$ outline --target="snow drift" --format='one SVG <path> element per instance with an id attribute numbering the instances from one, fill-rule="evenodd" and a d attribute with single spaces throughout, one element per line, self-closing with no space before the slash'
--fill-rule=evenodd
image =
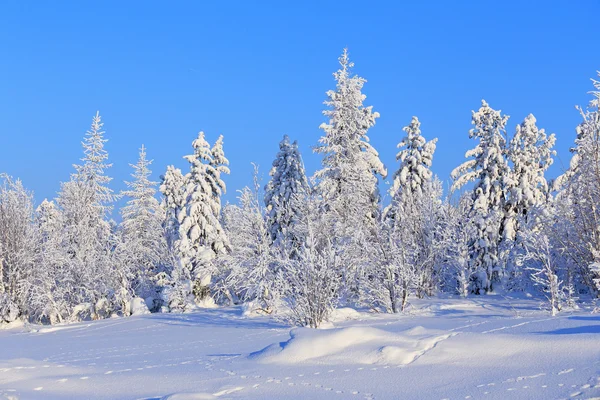
<path id="1" fill-rule="evenodd" d="M 385 364 L 404 365 L 409 364 L 426 352 L 432 349 L 439 342 L 448 338 L 452 334 L 442 334 L 438 331 L 429 330 L 422 327 L 417 327 L 397 333 L 393 333 L 370 327 L 350 327 L 341 329 L 319 330 L 304 328 L 298 328 L 290 331 L 290 339 L 285 342 L 275 343 L 249 356 L 262 363 L 294 364 L 299 363 L 334 364 Z"/>

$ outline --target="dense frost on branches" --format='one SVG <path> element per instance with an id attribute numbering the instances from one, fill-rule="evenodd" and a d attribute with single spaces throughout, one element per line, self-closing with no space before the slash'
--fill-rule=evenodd
<path id="1" fill-rule="evenodd" d="M 104 217 L 112 208 L 110 204 L 114 201 L 113 191 L 107 186 L 112 179 L 105 174 L 106 169 L 113 165 L 107 162 L 108 158 L 108 154 L 103 145 L 109 140 L 104 138 L 103 124 L 99 112 L 92 118 L 92 123 L 90 128 L 87 132 L 82 143 L 84 150 L 84 157 L 80 160 L 84 163 L 80 165 L 74 165 L 76 172 L 73 177 L 75 181 L 83 182 L 90 187 L 94 197 L 92 203 L 99 208 Z"/>
<path id="2" fill-rule="evenodd" d="M 550 306 L 552 317 L 561 310 L 562 286 L 563 282 L 559 279 L 556 262 L 556 258 L 554 254 L 555 250 L 552 245 L 551 240 L 542 232 L 532 230 L 528 230 L 523 233 L 523 240 L 525 252 L 518 257 L 517 263 L 521 265 L 525 265 L 525 269 L 530 272 L 529 276 L 535 285 L 539 286 L 544 293 Z"/>
<path id="3" fill-rule="evenodd" d="M 475 227 L 470 217 L 472 208 L 473 201 L 469 193 L 465 193 L 458 200 L 455 205 L 448 201 L 441 208 L 441 216 L 438 228 L 439 233 L 438 237 L 441 250 L 440 260 L 441 280 L 442 289 L 466 297 L 470 291 L 471 280 L 476 272 L 473 265 L 469 262 L 470 256 L 469 244 L 474 234 Z"/>
<path id="4" fill-rule="evenodd" d="M 212 250 L 216 256 L 227 251 L 228 243 L 218 218 L 221 206 L 220 197 L 224 190 L 225 185 L 221 178 L 222 169 L 217 166 L 213 158 L 211 149 L 204 137 L 204 133 L 200 132 L 198 138 L 193 141 L 194 154 L 184 157 L 192 165 L 188 178 L 185 192 L 186 198 L 186 213 L 180 220 L 180 235 L 182 254 L 189 259 L 192 264 L 196 263 L 197 255 L 205 249 Z"/>
<path id="5" fill-rule="evenodd" d="M 600 261 L 600 192 L 600 81 L 592 80 L 594 85 L 597 90 L 592 92 L 593 98 L 586 110 L 579 108 L 583 120 L 577 128 L 577 135 L 574 146 L 571 150 L 572 156 L 569 169 L 556 180 L 556 187 L 559 191 L 556 202 L 569 205 L 561 208 L 562 212 L 561 219 L 565 222 L 564 230 L 556 231 L 555 238 L 560 244 L 560 249 L 568 255 L 575 268 L 575 273 L 586 287 L 594 291 L 596 287 L 594 280 L 600 278 L 594 266 Z"/>
<path id="6" fill-rule="evenodd" d="M 500 111 L 492 109 L 484 99 L 478 112 L 472 111 L 472 123 L 475 127 L 469 132 L 471 138 L 479 139 L 477 146 L 464 155 L 470 159 L 452 171 L 453 185 L 451 190 L 456 190 L 470 181 L 475 181 L 475 186 L 473 190 L 473 203 L 471 213 L 477 232 L 470 242 L 470 260 L 474 269 L 482 272 L 473 290 L 477 292 L 482 289 L 488 292 L 493 290 L 493 284 L 498 281 L 502 272 L 499 250 L 499 240 L 504 219 L 504 209 L 506 197 L 506 187 L 510 178 L 510 170 L 506 157 L 506 124 L 509 116 L 503 116 Z"/>
<path id="7" fill-rule="evenodd" d="M 447 198 L 442 200 L 442 184 L 431 170 L 437 139 L 425 140 L 417 116 L 405 128 L 396 158 L 399 164 L 390 189 L 390 204 L 383 210 L 378 190 L 379 179 L 387 173 L 367 135 L 379 115 L 364 103 L 364 79 L 354 75 L 345 49 L 335 76 L 336 88 L 327 92 L 324 131 L 314 151 L 322 156 L 322 168 L 308 181 L 297 143 L 284 136 L 270 171 L 270 179 L 262 194 L 256 168 L 252 187 L 241 190 L 236 204 L 221 205 L 226 186 L 222 175 L 230 173 L 221 135 L 211 147 L 201 131 L 192 144 L 194 153 L 185 157 L 191 169 L 186 173 L 170 165 L 161 178 L 159 203 L 144 146 L 126 190 L 114 196 L 106 171 L 110 167 L 101 117 L 96 113 L 82 143 L 84 155 L 68 181 L 61 184 L 58 197 L 34 207 L 32 194 L 17 180 L 0 174 L 0 325 L 19 319 L 51 324 L 152 312 L 188 312 L 206 306 L 243 304 L 244 314 L 266 313 L 297 326 L 321 327 L 338 305 L 362 306 L 376 312 L 405 312 L 412 298 L 434 296 L 439 290 L 462 296 L 492 292 L 499 288 L 509 291 L 537 292 L 548 301 L 552 315 L 600 294 L 600 81 L 594 81 L 593 99 L 581 115 L 569 169 L 553 183 L 545 178 L 554 156 L 555 135 L 547 135 L 530 113 L 518 126 L 509 142 L 506 132 L 508 117 L 483 102 L 479 111 L 473 111 L 470 135 L 478 144 L 466 153 L 467 161 L 452 172 L 453 184 Z M 109 220 L 114 200 L 125 197 L 120 223 Z M 463 191 L 457 199 L 452 194 L 461 187 Z"/>
<path id="8" fill-rule="evenodd" d="M 350 73 L 354 64 L 349 60 L 347 48 L 339 59 L 341 67 L 334 75 L 336 82 L 336 89 L 327 92 L 328 100 L 324 102 L 329 108 L 322 113 L 330 120 L 320 126 L 324 133 L 314 151 L 323 155 L 322 168 L 315 175 L 318 181 L 317 190 L 325 200 L 325 207 L 339 218 L 341 234 L 352 225 L 352 221 L 371 223 L 377 216 L 380 198 L 378 190 L 378 176 L 386 177 L 387 172 L 376 150 L 369 144 L 368 129 L 374 125 L 379 113 L 372 111 L 372 107 L 362 105 L 366 97 L 361 91 L 366 80 Z"/>
<path id="9" fill-rule="evenodd" d="M 276 250 L 271 241 L 270 227 L 260 197 L 260 184 L 258 176 L 258 168 L 255 166 L 252 188 L 246 187 L 239 192 L 238 205 L 227 205 L 224 209 L 224 227 L 232 247 L 230 255 L 224 259 L 226 276 L 221 279 L 221 288 L 230 301 L 237 301 L 252 302 L 254 310 L 271 313 L 277 300 L 274 284 L 276 270 L 275 255 Z"/>
<path id="10" fill-rule="evenodd" d="M 338 303 L 342 282 L 340 273 L 342 260 L 340 255 L 341 249 L 335 247 L 331 237 L 331 232 L 323 214 L 318 211 L 323 208 L 318 198 L 314 195 L 304 197 L 302 202 L 298 201 L 302 206 L 302 218 L 294 227 L 297 237 L 303 237 L 303 242 L 295 258 L 283 258 L 280 262 L 280 267 L 277 277 L 277 287 L 287 310 L 280 313 L 277 317 L 294 325 L 317 328 L 327 320 Z"/>
<path id="11" fill-rule="evenodd" d="M 208 294 L 208 285 L 211 280 L 211 262 L 216 256 L 224 254 L 229 250 L 229 243 L 220 221 L 221 202 L 220 197 L 226 187 L 221 177 L 221 173 L 228 173 L 227 161 L 222 152 L 222 139 L 220 138 L 213 150 L 205 139 L 204 133 L 200 132 L 197 138 L 191 143 L 195 153 L 184 157 L 191 165 L 190 173 L 186 177 L 185 197 L 184 210 L 178 213 L 178 236 L 175 243 L 175 247 L 180 258 L 178 265 L 186 271 L 182 276 L 189 276 L 194 282 L 194 290 L 196 299 L 204 299 Z M 213 155 L 213 151 L 217 156 L 216 161 Z"/>
<path id="12" fill-rule="evenodd" d="M 179 220 L 184 218 L 186 197 L 185 199 L 186 177 L 182 174 L 181 170 L 170 165 L 164 175 L 161 176 L 161 184 L 159 188 L 163 199 L 161 205 L 164 211 L 164 219 L 163 224 L 169 249 L 174 253 L 174 246 L 179 236 Z"/>
<path id="13" fill-rule="evenodd" d="M 431 165 L 436 146 L 437 138 L 427 142 L 421 134 L 420 123 L 417 117 L 413 117 L 410 124 L 402 129 L 407 133 L 397 146 L 400 150 L 395 157 L 400 163 L 398 170 L 394 174 L 394 179 L 390 190 L 391 202 L 384 212 L 385 217 L 392 220 L 401 219 L 405 208 L 419 207 L 423 201 L 427 201 L 433 194 Z"/>
<path id="14" fill-rule="evenodd" d="M 32 194 L 25 189 L 20 180 L 14 180 L 6 175 L 0 175 L 1 184 L 0 189 L 0 323 L 13 321 L 27 310 L 27 286 L 23 284 L 28 282 L 34 265 L 35 245 L 35 231 L 32 224 L 34 215 Z"/>
<path id="15" fill-rule="evenodd" d="M 410 124 L 403 128 L 406 135 L 397 146 L 400 150 L 396 156 L 396 160 L 400 162 L 398 170 L 394 173 L 392 186 L 390 192 L 392 204 L 400 202 L 402 194 L 410 194 L 415 193 L 419 195 L 426 191 L 432 177 L 431 167 L 434 153 L 436 148 L 437 138 L 427 142 L 421 133 L 420 126 L 421 124 L 417 117 L 413 117 Z M 393 207 L 388 207 L 388 211 L 393 211 Z"/>
<path id="16" fill-rule="evenodd" d="M 271 179 L 266 186 L 264 198 L 268 222 L 268 228 L 271 241 L 284 240 L 289 236 L 292 225 L 302 218 L 299 207 L 293 203 L 298 196 L 306 196 L 310 189 L 297 142 L 290 143 L 289 138 L 286 134 L 279 145 L 280 150 L 273 162 L 270 173 Z M 297 242 L 300 238 L 290 239 Z"/>
<path id="17" fill-rule="evenodd" d="M 223 135 L 220 135 L 211 149 L 212 160 L 210 162 L 210 166 L 213 168 L 208 168 L 206 172 L 211 175 L 212 179 L 216 184 L 212 186 L 213 192 L 213 197 L 218 206 L 213 209 L 215 210 L 214 214 L 216 218 L 220 218 L 221 202 L 221 197 L 226 191 L 226 184 L 221 178 L 221 174 L 230 174 L 229 161 L 225 156 L 223 145 Z"/>
<path id="18" fill-rule="evenodd" d="M 556 139 L 553 133 L 548 137 L 543 129 L 538 129 L 535 117 L 530 113 L 521 124 L 517 125 L 516 132 L 510 142 L 508 150 L 508 157 L 512 164 L 512 175 L 507 192 L 507 214 L 504 229 L 504 235 L 507 239 L 514 240 L 518 229 L 516 225 L 519 217 L 527 220 L 528 211 L 533 207 L 543 205 L 548 201 L 549 194 L 549 186 L 544 174 L 552 164 L 556 153 L 553 148 Z"/>
<path id="19" fill-rule="evenodd" d="M 71 180 L 63 184 L 57 201 L 62 213 L 64 228 L 64 241 L 62 245 L 69 255 L 69 268 L 73 276 L 73 291 L 78 300 L 72 302 L 73 305 L 90 302 L 94 303 L 100 298 L 108 295 L 110 291 L 110 284 L 106 277 L 112 277 L 110 256 L 111 240 L 111 228 L 105 217 L 112 208 L 113 194 L 108 184 L 112 179 L 105 174 L 106 169 L 112 165 L 107 163 L 108 154 L 104 149 L 105 139 L 99 112 L 93 117 L 91 126 L 83 142 L 84 156 L 82 165 L 75 165 L 76 173 L 72 175 Z"/>
<path id="20" fill-rule="evenodd" d="M 146 150 L 143 145 L 140 150 L 137 164 L 131 165 L 134 170 L 131 176 L 135 179 L 131 182 L 126 182 L 128 189 L 121 194 L 128 199 L 127 204 L 122 208 L 121 241 L 118 251 L 119 260 L 128 271 L 132 294 L 144 298 L 157 298 L 155 279 L 167 262 L 167 244 L 162 225 L 164 218 L 164 212 L 155 196 L 157 183 L 150 180 L 151 172 L 149 168 L 152 161 L 146 159 Z"/>

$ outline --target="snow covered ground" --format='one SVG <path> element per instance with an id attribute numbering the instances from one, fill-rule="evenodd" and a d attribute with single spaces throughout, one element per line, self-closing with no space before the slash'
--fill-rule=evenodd
<path id="1" fill-rule="evenodd" d="M 52 327 L 32 326 L 0 330 L 0 398 L 29 399 L 203 399 L 207 398 L 282 399 L 296 398 L 307 399 L 525 399 L 600 398 L 600 315 L 584 310 L 552 317 L 540 310 L 538 301 L 488 296 L 467 299 L 424 300 L 415 303 L 409 316 L 376 315 L 345 310 L 339 312 L 331 330 L 290 329 L 265 317 L 245 318 L 239 308 L 213 309 L 191 314 L 157 314 Z"/>

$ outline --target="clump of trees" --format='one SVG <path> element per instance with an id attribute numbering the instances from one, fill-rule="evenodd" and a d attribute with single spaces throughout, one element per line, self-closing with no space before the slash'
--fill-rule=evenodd
<path id="1" fill-rule="evenodd" d="M 453 187 L 444 199 L 441 182 L 431 171 L 438 139 L 425 139 L 418 117 L 413 117 L 399 142 L 396 167 L 389 190 L 390 203 L 383 206 L 379 189 L 388 172 L 367 136 L 380 114 L 365 104 L 364 79 L 353 74 L 348 52 L 344 50 L 334 75 L 336 87 L 327 94 L 323 135 L 313 151 L 322 156 L 322 167 L 308 179 L 297 143 L 284 136 L 263 189 L 256 166 L 253 186 L 239 191 L 238 203 L 221 206 L 229 162 L 225 156 L 223 135 L 211 145 L 202 131 L 193 142 L 187 173 L 169 165 L 160 183 L 153 181 L 145 146 L 141 147 L 127 190 L 116 195 L 110 188 L 108 153 L 101 115 L 97 112 L 83 140 L 83 158 L 54 200 L 43 200 L 36 209 L 32 195 L 19 180 L 1 174 L 0 197 L 0 324 L 21 318 L 40 323 L 56 323 L 155 312 L 182 312 L 216 304 L 245 304 L 247 311 L 268 314 L 295 325 L 318 328 L 339 304 L 362 306 L 378 312 L 403 313 L 413 295 L 420 298 L 446 292 L 468 297 L 503 290 L 538 290 L 553 315 L 565 307 L 574 307 L 580 295 L 598 297 L 600 285 L 600 82 L 592 81 L 597 90 L 587 108 L 582 109 L 569 169 L 552 183 L 545 175 L 554 158 L 555 135 L 547 135 L 530 113 L 509 137 L 507 116 L 483 100 L 480 108 L 472 113 L 474 148 L 466 153 L 467 160 L 452 172 Z M 119 225 L 109 218 L 116 198 L 126 198 Z"/>

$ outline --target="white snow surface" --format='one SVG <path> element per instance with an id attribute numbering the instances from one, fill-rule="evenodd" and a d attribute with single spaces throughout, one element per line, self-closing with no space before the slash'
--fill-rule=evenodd
<path id="1" fill-rule="evenodd" d="M 338 318 L 331 329 L 292 328 L 274 322 L 268 316 L 245 318 L 240 308 L 205 309 L 189 314 L 151 314 L 52 327 L 26 325 L 0 330 L 0 399 L 243 399 L 550 399 L 573 398 L 588 399 L 600 396 L 600 316 L 585 308 L 575 312 L 564 312 L 555 317 L 539 309 L 539 301 L 495 296 L 483 296 L 466 299 L 437 299 L 414 301 L 406 315 L 388 315 L 343 311 L 353 319 Z"/>

